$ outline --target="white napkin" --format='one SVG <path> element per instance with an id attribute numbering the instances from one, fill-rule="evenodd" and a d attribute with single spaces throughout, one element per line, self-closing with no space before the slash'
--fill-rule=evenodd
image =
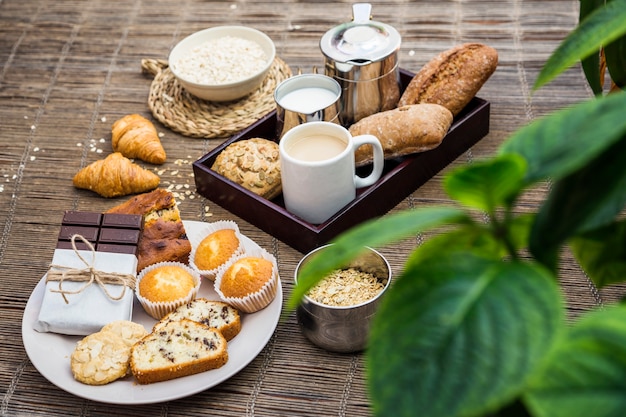
<path id="1" fill-rule="evenodd" d="M 98 283 L 94 282 L 78 294 L 65 294 L 69 302 L 66 304 L 62 294 L 50 291 L 59 289 L 59 281 L 51 281 L 46 283 L 45 291 L 37 322 L 33 326 L 36 331 L 60 333 L 70 335 L 86 335 L 99 331 L 105 324 L 117 320 L 131 320 L 134 295 L 132 288 L 126 287 L 124 295 L 120 300 L 111 300 L 105 293 Z M 103 252 L 96 252 L 80 250 L 80 255 L 98 271 L 136 275 L 137 259 L 135 255 Z M 52 264 L 79 269 L 84 269 L 88 266 L 79 258 L 74 250 L 68 249 L 55 249 Z M 75 291 L 85 286 L 86 282 L 76 282 L 64 281 L 62 285 L 63 290 Z M 123 285 L 104 284 L 108 292 L 114 297 L 119 297 L 124 289 Z M 95 264 L 93 259 L 95 255 Z"/>

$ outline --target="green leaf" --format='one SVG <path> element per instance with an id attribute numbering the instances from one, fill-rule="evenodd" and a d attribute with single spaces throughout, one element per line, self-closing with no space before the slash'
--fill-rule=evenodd
<path id="1" fill-rule="evenodd" d="M 623 220 L 573 238 L 570 242 L 573 254 L 583 269 L 592 280 L 596 286 L 600 288 L 612 284 L 626 281 L 626 221 Z"/>
<path id="2" fill-rule="evenodd" d="M 603 87 L 601 82 L 600 65 L 600 46 L 598 46 L 594 52 L 587 57 L 582 59 L 581 62 L 582 67 L 589 85 L 595 94 L 598 95 L 603 92 Z M 579 22 L 581 22 L 594 11 L 599 8 L 604 7 L 605 1 L 603 0 L 580 0 Z"/>
<path id="3" fill-rule="evenodd" d="M 607 68 L 614 83 L 622 89 L 626 88 L 626 36 L 619 38 L 605 46 L 604 50 Z"/>
<path id="4" fill-rule="evenodd" d="M 626 336 L 626 306 L 612 306 L 605 309 L 588 313 L 572 326 L 562 341 L 557 342 L 548 366 L 534 378 L 523 399 L 535 417 L 623 417 L 626 413 Z"/>
<path id="5" fill-rule="evenodd" d="M 475 223 L 470 223 L 454 230 L 430 237 L 417 247 L 406 262 L 406 267 L 408 268 L 431 257 L 437 257 L 446 252 L 455 251 L 472 251 L 493 259 L 500 260 L 511 255 L 508 251 L 509 247 L 501 240 L 497 239 L 490 228 L 486 225 Z M 528 246 L 528 238 L 534 218 L 534 214 L 525 214 L 510 219 L 507 225 L 510 241 L 514 250 L 520 250 Z"/>
<path id="6" fill-rule="evenodd" d="M 432 257 L 439 257 L 443 253 L 454 251 L 473 251 L 481 254 L 486 257 L 490 257 L 496 260 L 500 260 L 507 255 L 506 250 L 500 242 L 496 240 L 488 228 L 484 225 L 472 223 L 455 230 L 450 231 L 435 236 L 431 236 L 411 253 L 405 265 L 407 269 Z"/>
<path id="7" fill-rule="evenodd" d="M 529 185 L 535 182 L 551 178 L 556 180 L 571 173 L 589 162 L 622 137 L 626 131 L 626 118 L 623 113 L 626 108 L 626 93 L 618 92 L 602 98 L 596 98 L 556 112 L 551 115 L 534 121 L 516 132 L 500 146 L 499 154 L 516 153 L 525 158 L 528 164 L 525 181 Z"/>
<path id="8" fill-rule="evenodd" d="M 463 205 L 492 213 L 500 206 L 508 206 L 512 200 L 521 190 L 526 167 L 526 161 L 518 155 L 508 154 L 486 161 L 466 165 L 450 172 L 444 179 L 444 187 L 449 196 L 457 200 Z"/>
<path id="9" fill-rule="evenodd" d="M 539 265 L 517 262 L 502 262 L 478 256 L 469 252 L 444 252 L 406 270 L 387 292 L 373 321 L 367 355 L 368 387 L 376 415 L 400 417 L 420 415 L 434 417 L 478 416 L 493 412 L 510 403 L 521 393 L 526 382 L 541 362 L 558 334 L 565 325 L 563 301 L 556 280 Z"/>
<path id="10" fill-rule="evenodd" d="M 469 220 L 463 211 L 453 207 L 434 206 L 413 210 L 409 210 L 365 222 L 343 233 L 330 243 L 334 244 L 332 248 L 324 251 L 324 256 L 314 256 L 300 269 L 297 284 L 294 289 L 287 304 L 289 310 L 294 309 L 308 290 L 329 273 L 345 264 L 359 255 L 367 247 L 379 247 L 384 245 L 448 223 L 463 223 Z"/>
<path id="11" fill-rule="evenodd" d="M 538 89 L 578 61 L 598 51 L 600 47 L 626 34 L 626 0 L 611 0 L 605 7 L 598 9 L 592 13 L 576 27 L 551 55 L 540 73 L 533 88 Z"/>
<path id="12" fill-rule="evenodd" d="M 624 133 L 622 139 L 586 166 L 566 177 L 556 182 L 548 197 L 538 212 L 530 237 L 529 248 L 532 254 L 551 268 L 555 266 L 553 257 L 549 257 L 570 237 L 611 223 L 626 205 L 626 172 L 623 168 L 623 162 L 626 158 L 626 133 Z"/>

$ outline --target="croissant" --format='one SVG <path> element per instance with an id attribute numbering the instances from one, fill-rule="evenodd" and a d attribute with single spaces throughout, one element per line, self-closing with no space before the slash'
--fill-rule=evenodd
<path id="1" fill-rule="evenodd" d="M 160 180 L 159 176 L 141 167 L 122 155 L 121 153 L 115 152 L 104 159 L 96 161 L 78 171 L 73 179 L 73 183 L 76 188 L 87 189 L 95 192 L 104 197 L 108 198 L 146 192 L 154 189 L 159 186 Z"/>
<path id="2" fill-rule="evenodd" d="M 163 164 L 166 160 L 166 154 L 163 148 L 155 128 L 152 122 L 138 114 L 131 114 L 123 117 L 115 122 L 112 126 L 112 146 L 114 151 L 122 153 L 126 158 L 136 158 L 149 163 L 156 164 Z"/>

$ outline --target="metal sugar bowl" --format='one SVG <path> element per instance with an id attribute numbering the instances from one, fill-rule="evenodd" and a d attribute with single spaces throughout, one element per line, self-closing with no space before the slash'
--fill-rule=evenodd
<path id="1" fill-rule="evenodd" d="M 355 3 L 353 7 L 353 21 L 342 24 L 326 32 L 320 40 L 320 47 L 325 59 L 325 74 L 335 79 L 342 86 L 340 123 L 346 127 L 369 115 L 394 108 L 400 97 L 400 88 L 398 54 L 401 42 L 401 37 L 397 30 L 391 26 L 370 19 L 372 6 L 368 3 Z"/>

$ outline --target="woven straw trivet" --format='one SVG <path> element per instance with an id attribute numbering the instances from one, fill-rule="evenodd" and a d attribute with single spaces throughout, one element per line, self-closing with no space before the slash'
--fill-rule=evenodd
<path id="1" fill-rule="evenodd" d="M 169 69 L 166 60 L 142 59 L 142 72 L 151 74 L 155 76 L 150 88 L 148 103 L 150 109 L 155 118 L 171 129 L 186 136 L 197 138 L 215 138 L 228 137 L 249 126 L 276 108 L 273 93 L 278 84 L 292 75 L 291 70 L 287 64 L 279 58 L 276 58 L 260 88 L 247 96 L 237 101 L 221 103 L 202 100 L 197 98 L 185 91 Z"/>

